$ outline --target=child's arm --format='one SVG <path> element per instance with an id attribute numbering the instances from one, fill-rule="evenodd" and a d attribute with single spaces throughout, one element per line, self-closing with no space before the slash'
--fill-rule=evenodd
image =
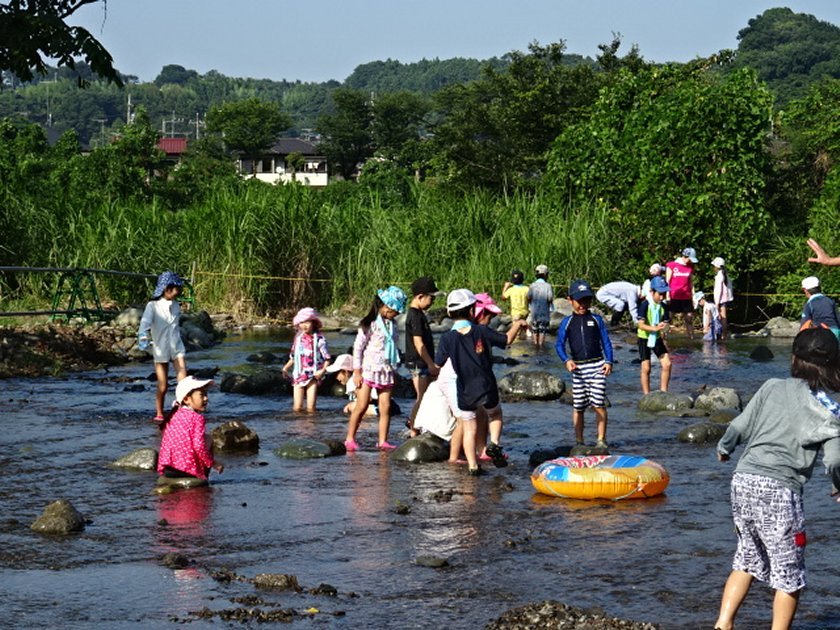
<path id="1" fill-rule="evenodd" d="M 516 339 L 517 334 L 519 333 L 520 329 L 526 325 L 526 321 L 520 319 L 512 323 L 511 328 L 507 331 L 506 336 L 506 346 L 510 346 Z"/>
<path id="2" fill-rule="evenodd" d="M 138 345 L 142 351 L 148 348 L 150 339 L 150 332 L 153 320 L 154 320 L 154 307 L 152 302 L 148 302 L 146 306 L 139 325 L 137 334 L 138 338 Z"/>
<path id="3" fill-rule="evenodd" d="M 637 328 L 644 331 L 651 332 L 659 332 L 664 330 L 668 327 L 668 323 L 664 321 L 661 322 L 655 326 L 648 324 L 644 318 L 640 318 L 637 323 Z"/>
<path id="4" fill-rule="evenodd" d="M 509 295 L 508 291 L 510 287 L 514 286 L 510 281 L 506 281 L 503 286 L 502 293 L 502 298 L 505 299 L 509 299 Z"/>
<path id="5" fill-rule="evenodd" d="M 567 353 L 565 347 L 566 345 L 567 331 L 571 316 L 568 316 L 562 320 L 558 329 L 557 338 L 555 345 L 555 349 L 559 357 L 569 372 L 574 372 L 577 368 L 576 364 L 572 358 Z"/>
<path id="6" fill-rule="evenodd" d="M 415 349 L 422 360 L 423 360 L 427 367 L 431 376 L 438 376 L 439 370 L 423 341 L 422 336 L 413 336 L 412 339 Z"/>
<path id="7" fill-rule="evenodd" d="M 282 373 L 285 377 L 289 377 L 289 373 L 288 372 L 294 365 L 294 359 L 290 358 L 285 365 L 284 365 L 282 369 Z"/>
<path id="8" fill-rule="evenodd" d="M 353 348 L 353 379 L 357 389 L 361 389 L 362 379 L 362 368 L 364 353 L 369 340 L 369 332 L 360 327 L 355 338 Z"/>
<path id="9" fill-rule="evenodd" d="M 611 372 L 614 361 L 613 349 L 606 325 L 604 321 L 600 316 L 596 316 L 596 321 L 598 322 L 600 333 L 600 340 L 605 360 L 605 364 L 602 370 L 605 376 L 609 376 Z"/>
<path id="10" fill-rule="evenodd" d="M 316 351 L 322 358 L 324 362 L 320 369 L 314 373 L 314 377 L 320 380 L 326 374 L 326 370 L 329 366 L 331 362 L 331 357 L 328 350 L 326 341 L 323 336 L 319 335 L 318 342 L 318 347 Z"/>

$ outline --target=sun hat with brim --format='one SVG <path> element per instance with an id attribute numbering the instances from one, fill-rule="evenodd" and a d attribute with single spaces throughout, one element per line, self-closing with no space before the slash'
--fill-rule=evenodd
<path id="1" fill-rule="evenodd" d="M 475 294 L 475 317 L 480 318 L 485 311 L 495 314 L 501 313 L 502 309 L 498 306 L 490 295 L 486 293 Z"/>
<path id="2" fill-rule="evenodd" d="M 192 376 L 188 376 L 178 382 L 176 389 L 176 401 L 180 404 L 192 391 L 213 385 L 214 381 L 211 379 L 204 380 L 198 379 Z"/>
<path id="3" fill-rule="evenodd" d="M 329 373 L 334 373 L 342 370 L 353 371 L 353 357 L 349 354 L 341 354 L 336 357 L 334 362 L 329 365 L 325 370 Z"/>
<path id="4" fill-rule="evenodd" d="M 655 263 L 650 266 L 649 271 L 649 276 L 657 276 L 663 274 L 663 266 L 659 263 Z"/>
<path id="5" fill-rule="evenodd" d="M 177 273 L 170 271 L 165 271 L 158 276 L 156 286 L 151 299 L 157 299 L 163 296 L 166 289 L 170 286 L 183 287 L 183 281 Z"/>
<path id="6" fill-rule="evenodd" d="M 536 274 L 544 274 L 542 275 L 548 274 L 549 270 L 548 266 L 544 264 L 540 264 L 536 266 L 535 271 Z"/>
<path id="7" fill-rule="evenodd" d="M 650 290 L 659 293 L 667 293 L 669 290 L 669 286 L 665 279 L 660 276 L 655 276 L 651 281 L 650 286 Z"/>
<path id="8" fill-rule="evenodd" d="M 814 276 L 810 276 L 803 279 L 801 283 L 801 287 L 806 290 L 812 290 L 820 286 L 820 282 L 818 278 Z"/>
<path id="9" fill-rule="evenodd" d="M 318 313 L 313 307 L 307 307 L 299 310 L 293 319 L 293 325 L 296 327 L 305 322 L 310 321 L 315 322 L 317 327 L 320 328 L 322 324 Z"/>
<path id="10" fill-rule="evenodd" d="M 840 349 L 836 335 L 830 330 L 823 327 L 815 327 L 801 330 L 794 339 L 792 349 L 793 355 L 810 363 L 818 365 L 828 365 L 837 362 Z"/>
<path id="11" fill-rule="evenodd" d="M 446 300 L 447 310 L 451 312 L 460 310 L 472 306 L 477 302 L 476 295 L 467 289 L 456 289 L 449 293 Z"/>
<path id="12" fill-rule="evenodd" d="M 711 265 L 718 268 L 723 268 L 725 263 L 723 258 L 718 256 L 719 257 L 715 257 L 711 262 Z"/>
<path id="13" fill-rule="evenodd" d="M 392 285 L 385 289 L 381 289 L 376 292 L 378 296 L 385 306 L 399 313 L 404 313 L 407 299 L 405 294 L 401 288 Z"/>
<path id="14" fill-rule="evenodd" d="M 693 307 L 696 309 L 699 305 L 700 300 L 705 298 L 705 294 L 701 291 L 696 291 L 692 296 Z"/>
<path id="15" fill-rule="evenodd" d="M 692 263 L 698 263 L 698 259 L 694 248 L 689 247 L 682 250 L 682 256 L 689 258 Z"/>
<path id="16" fill-rule="evenodd" d="M 571 282 L 569 288 L 569 297 L 575 300 L 579 300 L 587 297 L 591 297 L 594 295 L 590 284 L 586 280 L 580 279 L 576 279 Z"/>

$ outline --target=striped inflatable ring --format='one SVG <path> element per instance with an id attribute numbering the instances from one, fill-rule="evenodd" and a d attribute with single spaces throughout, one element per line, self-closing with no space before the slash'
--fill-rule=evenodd
<path id="1" fill-rule="evenodd" d="M 614 500 L 652 497 L 663 493 L 670 481 L 667 471 L 659 464 L 643 457 L 624 455 L 598 455 L 562 458 L 547 461 L 539 465 L 532 473 L 531 480 L 534 487 L 540 493 L 551 496 L 580 499 L 610 499 Z"/>

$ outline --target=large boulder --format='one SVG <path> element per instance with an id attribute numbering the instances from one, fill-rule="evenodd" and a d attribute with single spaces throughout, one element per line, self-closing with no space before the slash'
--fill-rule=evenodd
<path id="1" fill-rule="evenodd" d="M 129 308 L 124 310 L 114 318 L 113 324 L 118 327 L 125 328 L 135 331 L 137 331 L 143 314 L 143 310 L 138 308 Z"/>
<path id="2" fill-rule="evenodd" d="M 36 532 L 49 535 L 66 535 L 75 532 L 83 531 L 85 527 L 85 519 L 69 501 L 62 499 L 53 502 L 46 506 L 43 513 L 31 524 L 31 529 Z"/>
<path id="3" fill-rule="evenodd" d="M 211 347 L 215 341 L 213 335 L 207 332 L 192 322 L 187 321 L 180 324 L 180 335 L 186 347 L 191 350 L 200 349 L 205 349 Z"/>
<path id="4" fill-rule="evenodd" d="M 283 376 L 281 370 L 263 370 L 247 375 L 235 373 L 227 373 L 223 374 L 220 385 L 220 392 L 235 393 L 249 395 L 255 395 L 276 394 L 287 395 L 291 394 L 292 389 L 290 381 Z"/>
<path id="5" fill-rule="evenodd" d="M 425 463 L 446 461 L 449 456 L 449 447 L 446 442 L 439 437 L 429 432 L 426 432 L 416 437 L 409 439 L 391 453 L 390 458 L 395 461 L 399 461 L 417 463 Z"/>
<path id="6" fill-rule="evenodd" d="M 771 349 L 764 345 L 759 345 L 754 348 L 750 354 L 750 358 L 754 361 L 759 362 L 768 362 L 773 360 L 774 354 Z"/>
<path id="7" fill-rule="evenodd" d="M 677 416 L 680 412 L 692 408 L 692 400 L 691 396 L 684 394 L 679 394 L 671 392 L 653 391 L 642 397 L 637 404 L 639 410 L 652 413 L 667 412 L 674 412 Z"/>
<path id="8" fill-rule="evenodd" d="M 710 422 L 725 424 L 730 422 L 742 412 L 738 409 L 719 409 L 710 413 L 709 418 Z"/>
<path id="9" fill-rule="evenodd" d="M 560 398 L 565 390 L 565 384 L 560 378 L 546 371 L 538 370 L 529 370 L 527 371 L 518 371 L 508 374 L 499 381 L 499 391 L 503 399 L 507 401 L 520 400 L 555 400 Z"/>
<path id="10" fill-rule="evenodd" d="M 139 448 L 111 463 L 111 467 L 133 470 L 153 471 L 156 470 L 158 454 L 157 450 L 153 448 Z"/>
<path id="11" fill-rule="evenodd" d="M 774 337 L 787 338 L 791 338 L 796 336 L 800 329 L 800 323 L 797 321 L 792 321 L 782 317 L 775 317 L 770 320 L 760 332 Z"/>
<path id="12" fill-rule="evenodd" d="M 233 420 L 214 428 L 211 432 L 212 443 L 214 452 L 225 453 L 255 453 L 259 451 L 259 436 L 243 422 L 238 420 Z"/>
<path id="13" fill-rule="evenodd" d="M 712 422 L 705 422 L 690 426 L 680 431 L 677 437 L 678 441 L 683 442 L 701 444 L 716 443 L 724 434 L 726 430 L 726 425 Z"/>
<path id="14" fill-rule="evenodd" d="M 698 395 L 694 402 L 694 408 L 704 409 L 711 412 L 723 409 L 741 409 L 742 406 L 740 397 L 738 393 L 734 388 L 724 387 L 713 387 Z"/>
<path id="15" fill-rule="evenodd" d="M 293 439 L 283 444 L 273 452 L 278 456 L 291 459 L 300 459 L 323 458 L 338 455 L 346 454 L 346 450 L 343 444 L 333 440 L 327 442 L 308 439 Z"/>

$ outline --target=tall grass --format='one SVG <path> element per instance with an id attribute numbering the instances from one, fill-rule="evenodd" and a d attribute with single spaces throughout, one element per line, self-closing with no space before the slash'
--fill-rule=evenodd
<path id="1" fill-rule="evenodd" d="M 237 186 L 219 185 L 204 200 L 176 213 L 154 203 L 102 202 L 89 206 L 67 198 L 45 205 L 18 203 L 14 210 L 27 226 L 27 235 L 19 241 L 19 264 L 88 267 L 150 273 L 172 268 L 185 275 L 196 269 L 196 296 L 203 308 L 265 314 L 310 303 L 323 307 L 350 303 L 363 308 L 379 287 L 394 283 L 406 289 L 417 276 L 432 275 L 445 290 L 464 286 L 497 294 L 512 268 L 520 268 L 530 277 L 536 264 L 548 264 L 560 295 L 573 277 L 587 277 L 595 283 L 615 278 L 617 248 L 607 211 L 593 206 L 569 207 L 546 194 L 498 196 L 478 191 L 456 194 L 418 183 L 404 201 L 385 200 L 368 188 L 346 186 L 330 191 L 316 191 L 299 186 L 268 187 L 254 182 Z M 99 283 L 105 298 L 120 304 L 145 300 L 150 283 L 107 277 Z"/>

